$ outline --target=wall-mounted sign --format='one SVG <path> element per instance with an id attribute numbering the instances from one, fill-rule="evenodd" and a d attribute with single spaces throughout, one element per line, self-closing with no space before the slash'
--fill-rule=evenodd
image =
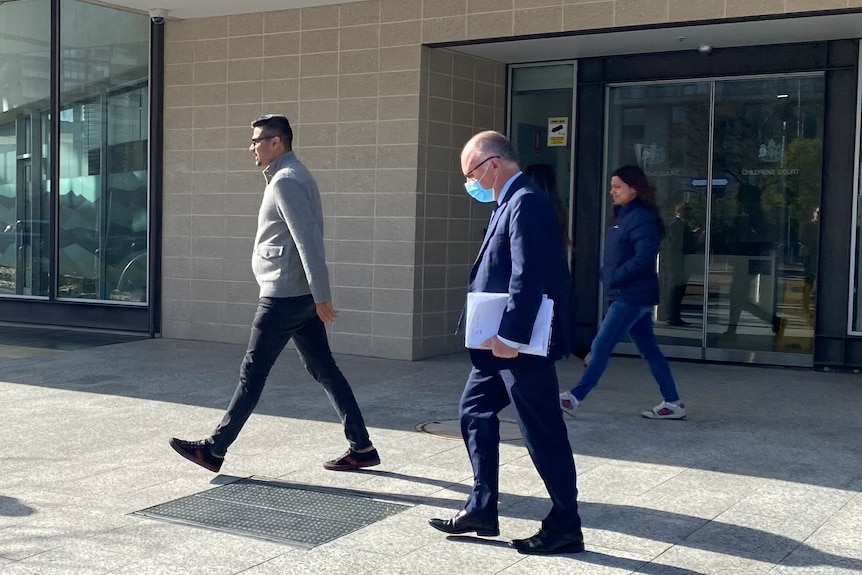
<path id="1" fill-rule="evenodd" d="M 706 187 L 708 180 L 705 178 L 694 178 L 690 180 L 690 187 Z M 728 186 L 729 182 L 728 178 L 712 178 L 712 186 L 717 187 L 723 187 Z"/>
<path id="2" fill-rule="evenodd" d="M 548 118 L 548 129 L 547 146 L 550 147 L 567 145 L 568 125 L 568 117 Z"/>
<path id="3" fill-rule="evenodd" d="M 773 175 L 796 175 L 800 174 L 800 169 L 794 168 L 766 169 L 756 168 L 758 169 L 741 169 L 741 175 L 762 175 L 766 176 Z"/>

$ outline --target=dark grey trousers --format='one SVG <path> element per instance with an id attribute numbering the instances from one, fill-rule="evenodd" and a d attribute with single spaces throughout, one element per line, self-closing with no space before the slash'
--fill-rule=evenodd
<path id="1" fill-rule="evenodd" d="M 343 424 L 345 435 L 352 449 L 359 450 L 369 447 L 371 443 L 363 418 L 351 388 L 332 357 L 324 325 L 317 315 L 315 305 L 311 295 L 287 298 L 261 298 L 254 318 L 248 346 L 240 371 L 239 383 L 224 417 L 208 440 L 214 455 L 223 456 L 238 434 L 258 403 L 271 368 L 286 345 L 292 339 L 306 370 L 322 385 Z"/>

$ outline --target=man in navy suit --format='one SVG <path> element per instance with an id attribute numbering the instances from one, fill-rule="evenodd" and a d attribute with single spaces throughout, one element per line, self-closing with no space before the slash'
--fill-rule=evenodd
<path id="1" fill-rule="evenodd" d="M 569 314 L 570 281 L 564 244 L 551 201 L 520 169 L 511 142 L 499 132 L 487 131 L 474 135 L 461 152 L 461 166 L 467 192 L 477 200 L 496 204 L 481 247 L 470 274 L 469 292 L 508 293 L 509 299 L 497 335 L 487 340 L 481 350 L 469 350 L 473 366 L 460 401 L 461 430 L 474 471 L 474 484 L 463 510 L 450 519 L 430 519 L 430 525 L 449 534 L 475 533 L 481 536 L 498 536 L 499 412 L 513 402 L 526 447 L 550 495 L 552 507 L 535 536 L 511 541 L 510 546 L 525 554 L 579 553 L 585 549 L 578 510 L 575 466 L 560 406 L 555 362 L 570 353 Z M 528 344 L 543 294 L 554 300 L 554 320 L 548 357 L 519 354 L 519 348 Z"/>

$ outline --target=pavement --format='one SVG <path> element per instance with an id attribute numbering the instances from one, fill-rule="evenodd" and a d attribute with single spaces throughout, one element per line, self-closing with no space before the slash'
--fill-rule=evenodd
<path id="1" fill-rule="evenodd" d="M 416 432 L 419 423 L 452 421 L 470 362 L 464 353 L 410 363 L 342 355 L 336 358 L 353 386 L 383 463 L 359 472 L 327 472 L 320 464 L 346 449 L 341 427 L 321 388 L 305 373 L 295 353 L 287 350 L 276 365 L 258 408 L 229 452 L 220 474 L 213 474 L 177 456 L 166 443 L 170 437 L 204 438 L 220 419 L 234 389 L 243 348 L 235 345 L 156 339 L 16 356 L 0 361 L 0 422 L 4 436 L 0 459 L 0 575 L 108 574 L 257 575 L 282 574 L 494 574 L 813 575 L 862 573 L 862 379 L 860 375 L 732 365 L 671 362 L 690 415 L 686 421 L 652 421 L 638 416 L 660 400 L 645 361 L 614 357 L 603 379 L 575 417 L 565 417 L 577 467 L 587 553 L 548 557 L 524 556 L 507 547 L 508 539 L 532 536 L 551 504 L 520 439 L 501 445 L 500 538 L 448 537 L 426 525 L 429 517 L 447 517 L 459 510 L 473 478 L 461 440 Z M 391 497 L 410 504 L 410 509 L 317 547 L 306 548 L 143 517 L 133 512 L 249 477 Z M 560 364 L 561 386 L 573 385 L 583 368 L 574 359 Z M 500 417 L 512 422 L 516 414 L 507 408 Z"/>

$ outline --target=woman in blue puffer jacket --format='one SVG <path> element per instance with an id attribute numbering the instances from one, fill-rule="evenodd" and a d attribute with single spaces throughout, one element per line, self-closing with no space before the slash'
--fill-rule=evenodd
<path id="1" fill-rule="evenodd" d="M 602 277 L 610 305 L 591 347 L 589 363 L 578 384 L 571 390 L 560 394 L 561 410 L 573 416 L 579 404 L 595 386 L 605 369 L 614 347 L 623 336 L 628 334 L 649 366 L 663 397 L 663 402 L 651 410 L 642 412 L 642 416 L 653 419 L 682 419 L 686 417 L 686 407 L 680 399 L 667 361 L 659 348 L 653 331 L 652 312 L 659 299 L 659 284 L 656 269 L 656 258 L 664 229 L 656 204 L 655 193 L 642 169 L 636 166 L 623 166 L 612 173 L 610 193 L 613 205 L 614 219 L 605 236 L 605 247 Z"/>

